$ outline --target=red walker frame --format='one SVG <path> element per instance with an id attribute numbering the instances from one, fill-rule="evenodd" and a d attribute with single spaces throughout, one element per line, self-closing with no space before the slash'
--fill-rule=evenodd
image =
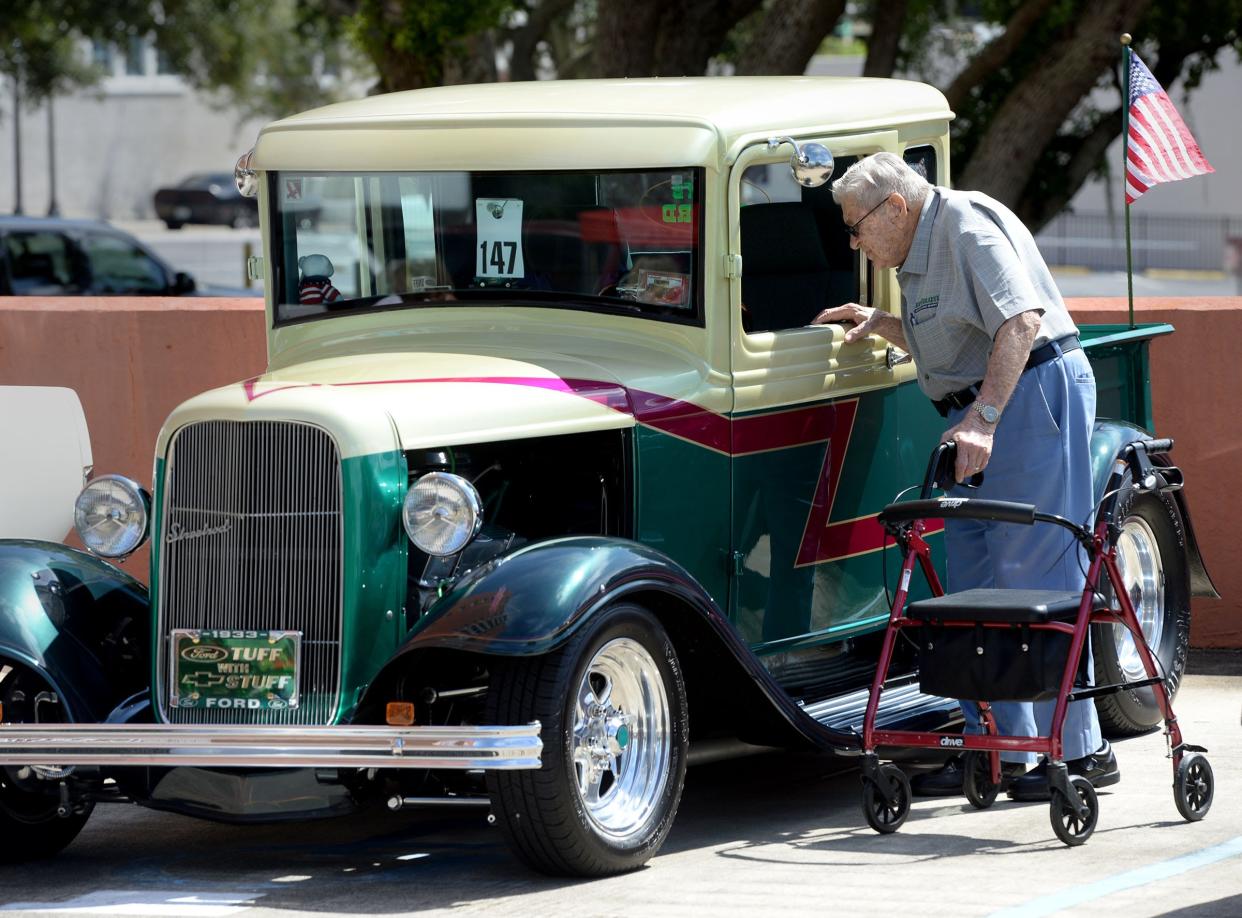
<path id="1" fill-rule="evenodd" d="M 876 748 L 882 746 L 986 751 L 992 786 L 1001 787 L 1000 751 L 1038 752 L 1048 757 L 1054 828 L 1059 806 L 1075 812 L 1086 828 L 1078 841 L 1057 832 L 1068 844 L 1081 844 L 1094 828 L 1094 790 L 1074 792 L 1075 782 L 1071 782 L 1064 764 L 1061 734 L 1069 702 L 1146 686 L 1152 687 L 1163 719 L 1174 772 L 1175 794 L 1183 783 L 1207 801 L 1190 816 L 1179 798 L 1178 807 L 1187 819 L 1201 819 L 1211 804 L 1213 780 L 1202 748 L 1184 743 L 1165 683 L 1144 637 L 1117 563 L 1116 541 L 1119 530 L 1112 520 L 1126 471 L 1130 471 L 1134 489 L 1162 492 L 1181 488 L 1182 476 L 1177 468 L 1152 466 L 1148 453 L 1167 452 L 1172 446 L 1172 440 L 1149 440 L 1130 443 L 1116 459 L 1092 532 L 1064 518 L 1039 512 L 1033 506 L 997 501 L 965 499 L 928 499 L 939 478 L 952 478 L 954 444 L 941 444 L 933 454 L 920 500 L 889 505 L 880 515 L 880 520 L 902 549 L 903 564 L 865 714 L 862 741 L 864 794 L 871 793 L 895 808 L 890 829 L 867 816 L 873 827 L 884 833 L 897 829 L 909 807 L 909 781 L 895 766 L 879 764 Z M 1049 736 L 1028 737 L 999 735 L 988 703 L 978 702 L 985 733 L 977 735 L 876 729 L 875 720 L 899 632 L 905 628 L 921 628 L 926 622 L 905 617 L 905 607 L 916 561 L 935 596 L 945 595 L 924 539 L 925 518 L 935 517 L 999 519 L 1016 523 L 1052 523 L 1071 530 L 1091 560 L 1076 620 L 1028 624 L 1030 630 L 1058 631 L 1072 636 L 1060 682 Z M 1117 624 L 1118 616 L 1133 638 L 1148 678 L 1116 685 L 1074 689 L 1073 685 L 1091 623 Z M 1095 609 L 1101 570 L 1108 577 L 1117 609 Z M 1009 622 L 941 621 L 942 627 L 979 627 L 1013 629 Z M 1184 766 L 1196 759 L 1197 774 L 1187 779 Z M 974 800 L 975 806 L 991 805 Z"/>

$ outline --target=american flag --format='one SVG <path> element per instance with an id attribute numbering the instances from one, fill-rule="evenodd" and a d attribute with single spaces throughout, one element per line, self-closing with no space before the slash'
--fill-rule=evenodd
<path id="1" fill-rule="evenodd" d="M 1127 141 L 1126 202 L 1130 205 L 1153 185 L 1181 180 L 1214 171 L 1167 95 L 1137 54 L 1132 52 L 1129 79 L 1129 124 Z"/>

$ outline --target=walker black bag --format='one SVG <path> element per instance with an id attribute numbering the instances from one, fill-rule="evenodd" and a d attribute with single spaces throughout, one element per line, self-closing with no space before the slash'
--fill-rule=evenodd
<path id="1" fill-rule="evenodd" d="M 955 627 L 927 624 L 921 630 L 919 674 L 921 691 L 926 694 L 977 701 L 1039 701 L 1056 698 L 1070 647 L 1071 635 L 1052 630 L 1034 630 L 1024 624 L 1003 628 Z M 1085 666 L 1080 666 L 1078 683 L 1084 684 Z"/>

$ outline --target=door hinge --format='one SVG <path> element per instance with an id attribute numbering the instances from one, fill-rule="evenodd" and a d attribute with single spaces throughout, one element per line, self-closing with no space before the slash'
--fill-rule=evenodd
<path id="1" fill-rule="evenodd" d="M 739 577 L 743 574 L 744 568 L 744 554 L 739 550 L 731 550 L 729 557 L 729 564 L 731 576 Z"/>
<path id="2" fill-rule="evenodd" d="M 725 262 L 725 274 L 726 278 L 733 278 L 740 277 L 742 273 L 742 256 L 739 254 L 728 254 L 724 256 Z"/>
<path id="3" fill-rule="evenodd" d="M 249 280 L 254 281 L 264 280 L 264 264 L 262 256 L 253 255 L 247 258 L 246 264 L 247 276 Z"/>

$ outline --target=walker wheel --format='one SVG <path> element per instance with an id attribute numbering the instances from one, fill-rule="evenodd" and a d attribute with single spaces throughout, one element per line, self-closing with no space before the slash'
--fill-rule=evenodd
<path id="1" fill-rule="evenodd" d="M 1073 776 L 1070 780 L 1071 786 L 1078 796 L 1078 800 L 1073 805 L 1065 798 L 1062 792 L 1054 788 L 1051 795 L 1050 812 L 1050 820 L 1054 831 L 1059 839 L 1068 846 L 1078 846 L 1084 844 L 1094 831 L 1098 817 L 1098 799 L 1094 788 L 1087 778 L 1080 776 Z M 1086 809 L 1086 814 L 1080 817 L 1077 806 L 1079 801 Z"/>
<path id="2" fill-rule="evenodd" d="M 991 782 L 990 754 L 986 752 L 971 751 L 966 753 L 964 758 L 963 791 L 969 802 L 977 809 L 986 809 L 994 803 L 1000 789 L 1000 784 Z"/>
<path id="3" fill-rule="evenodd" d="M 899 767 L 891 764 L 885 764 L 878 769 L 877 778 L 881 783 L 889 783 L 893 786 L 894 794 L 891 802 L 875 779 L 863 777 L 862 805 L 867 822 L 874 830 L 882 834 L 892 834 L 903 824 L 909 813 L 911 800 L 911 788 L 909 778 Z"/>
<path id="4" fill-rule="evenodd" d="M 1206 756 L 1198 753 L 1191 753 L 1184 756 L 1178 768 L 1174 788 L 1175 803 L 1180 814 L 1188 821 L 1199 821 L 1206 815 L 1212 805 L 1214 793 L 1214 780 L 1213 771 Z"/>

